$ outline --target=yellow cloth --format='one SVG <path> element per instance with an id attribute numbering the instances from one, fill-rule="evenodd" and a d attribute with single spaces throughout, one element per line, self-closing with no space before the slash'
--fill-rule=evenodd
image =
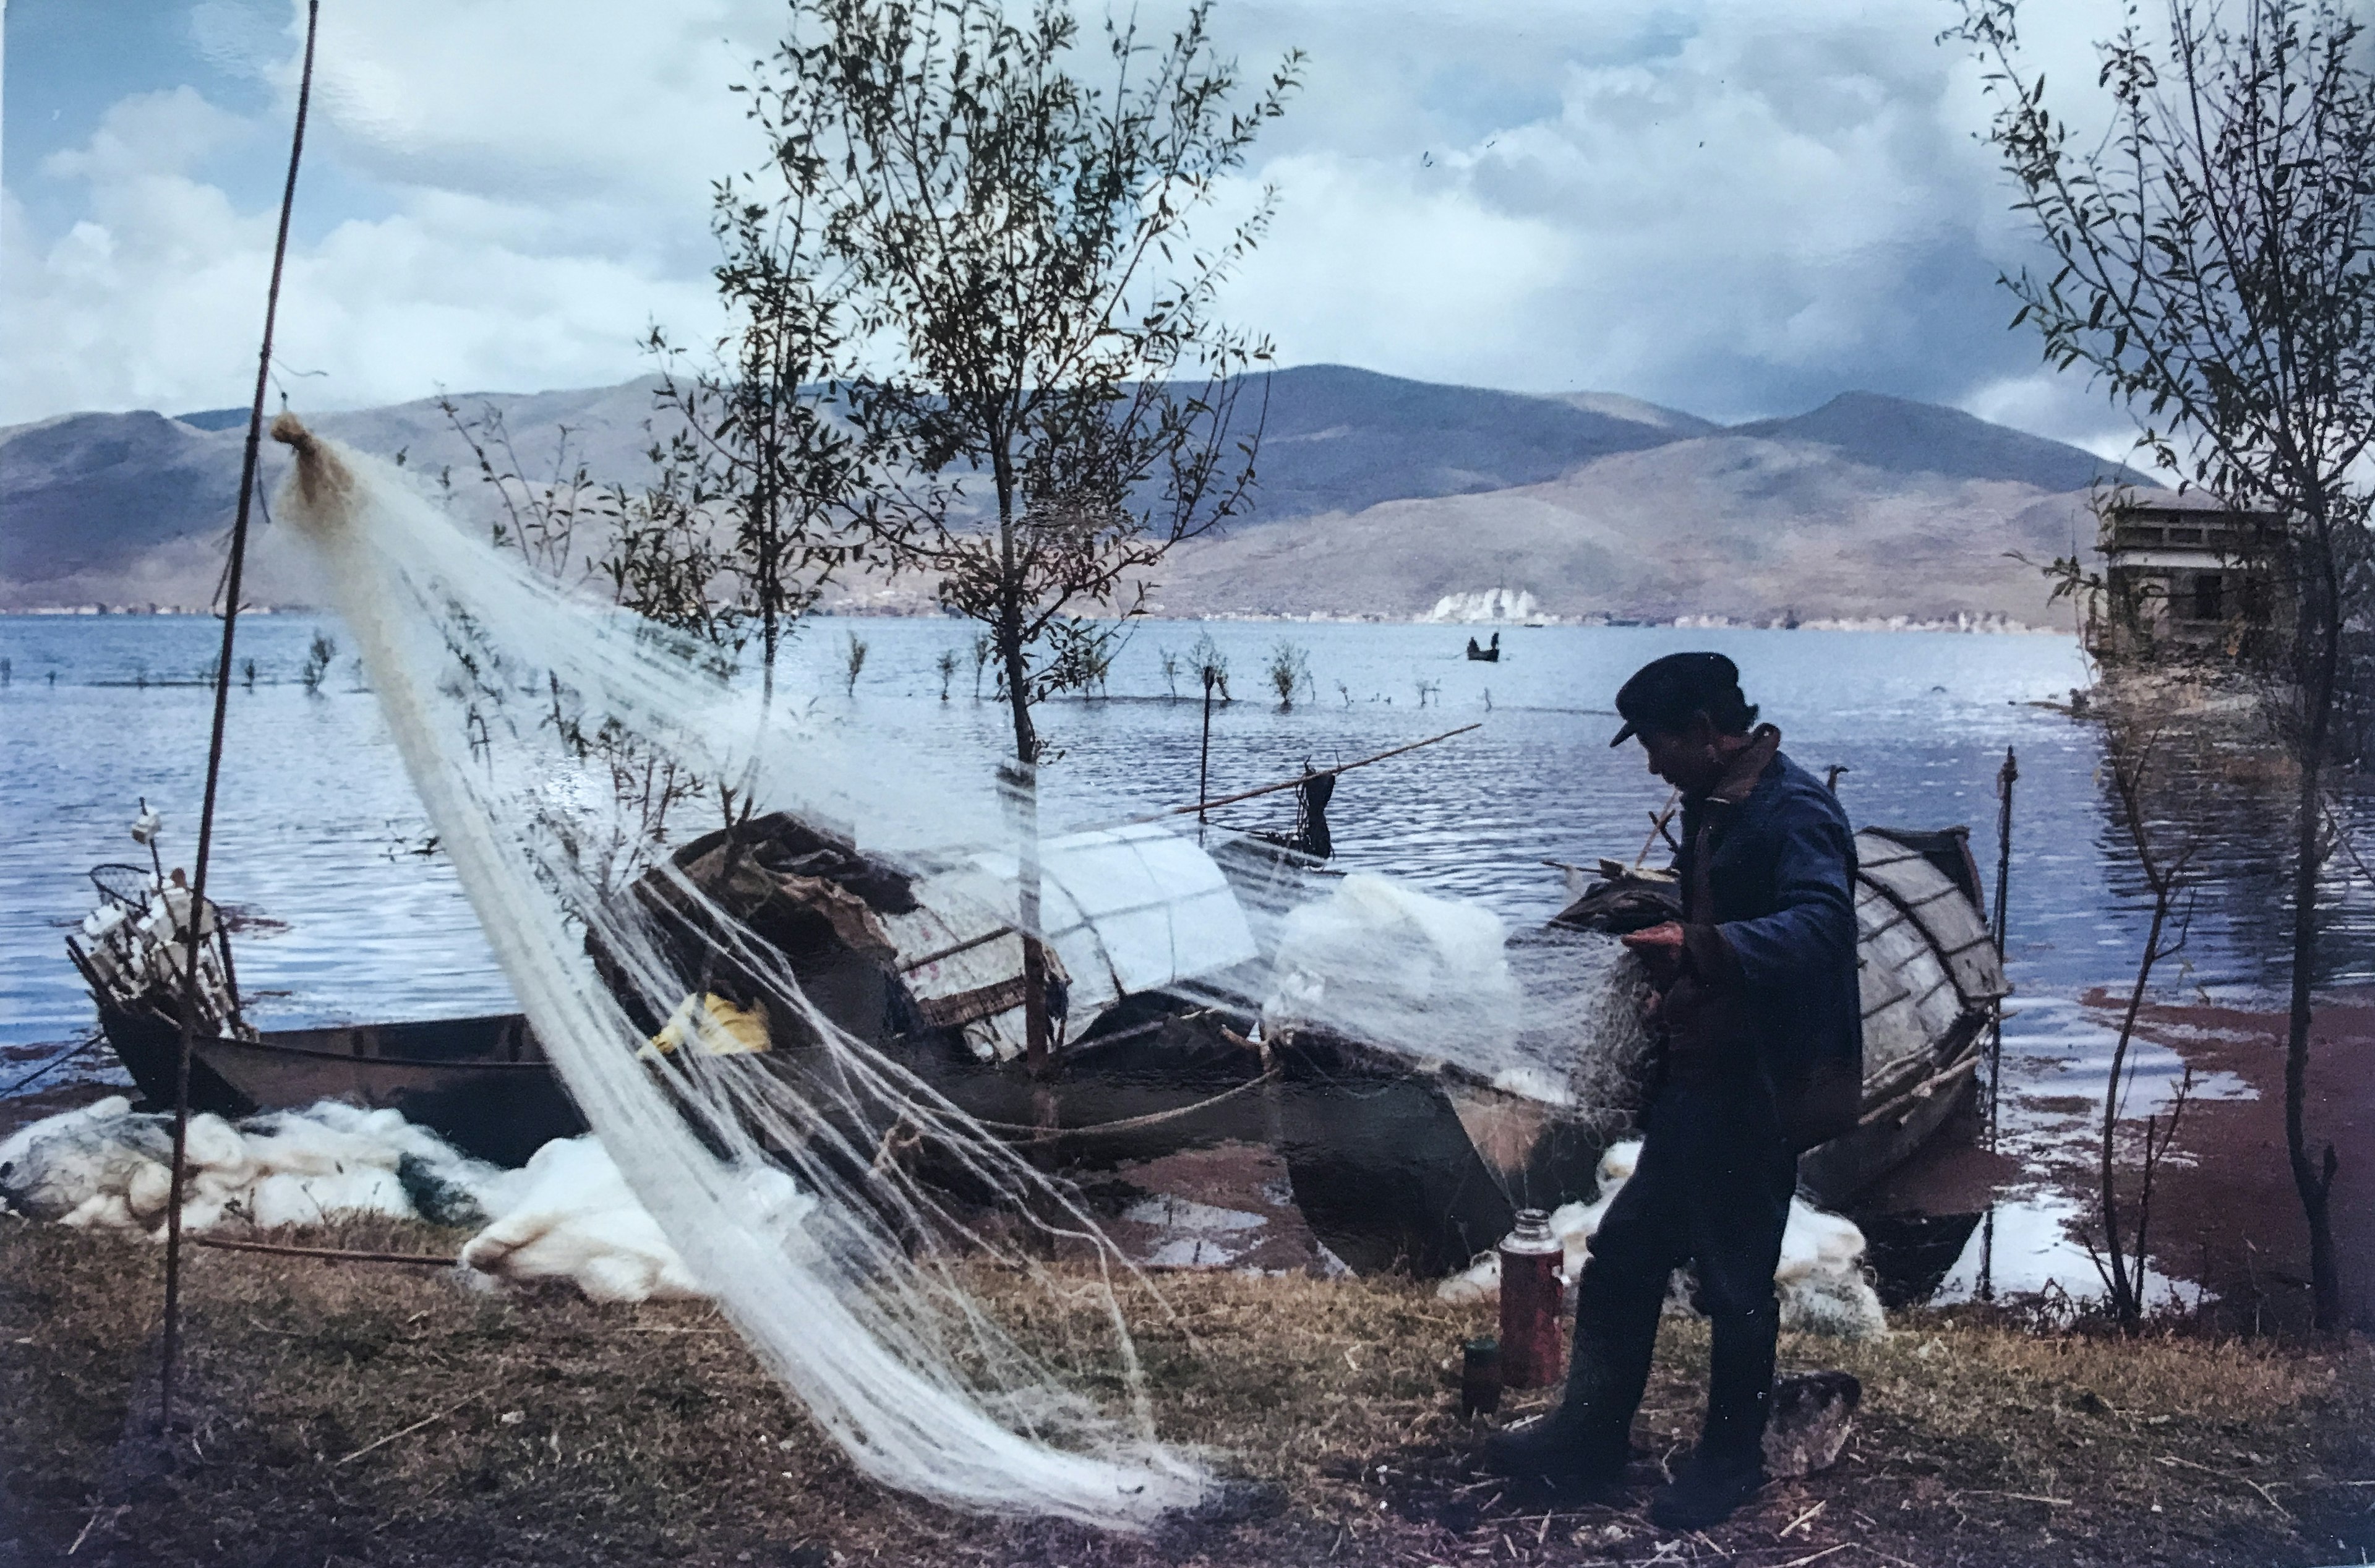
<path id="1" fill-rule="evenodd" d="M 659 1032 L 637 1055 L 645 1058 L 672 1053 L 689 1042 L 702 1054 L 711 1055 L 767 1053 L 771 1046 L 766 1020 L 759 1009 L 745 1009 L 714 994 L 689 994 Z"/>

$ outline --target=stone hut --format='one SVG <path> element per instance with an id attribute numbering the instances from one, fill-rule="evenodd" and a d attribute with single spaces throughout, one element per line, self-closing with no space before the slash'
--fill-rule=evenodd
<path id="1" fill-rule="evenodd" d="M 2086 628 L 2090 651 L 2109 661 L 2175 650 L 2239 652 L 2252 633 L 2271 627 L 2281 607 L 2273 584 L 2273 559 L 2277 520 L 2274 514 L 2232 511 L 2204 493 L 2156 491 L 2131 495 L 2105 511 L 2101 538 L 2106 592 Z"/>

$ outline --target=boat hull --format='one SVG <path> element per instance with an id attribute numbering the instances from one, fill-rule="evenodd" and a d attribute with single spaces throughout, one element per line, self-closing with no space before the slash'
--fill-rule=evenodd
<path id="1" fill-rule="evenodd" d="M 519 1014 L 268 1032 L 253 1041 L 212 1036 L 193 1043 L 192 1109 L 232 1117 L 334 1100 L 368 1109 L 391 1109 L 468 1153 L 502 1165 L 520 1165 L 548 1140 L 583 1133 L 586 1125 Z M 171 1062 L 178 1046 L 178 1029 L 158 1014 L 110 1011 L 101 1018 L 111 1043 L 150 1102 L 170 1105 L 174 1096 Z"/>

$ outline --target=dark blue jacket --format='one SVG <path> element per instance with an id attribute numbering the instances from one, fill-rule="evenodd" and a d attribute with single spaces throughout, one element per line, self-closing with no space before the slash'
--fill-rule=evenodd
<path id="1" fill-rule="evenodd" d="M 1753 1038 L 1755 1084 L 1741 1087 L 1769 1097 L 1782 1134 L 1800 1151 L 1852 1127 L 1861 1106 L 1862 1042 L 1854 896 L 1856 860 L 1852 831 L 1834 796 L 1820 782 L 1776 749 L 1751 786 L 1743 778 L 1703 799 L 1684 804 L 1682 849 L 1675 863 L 1684 891 L 1686 925 L 1714 926 L 1723 939 L 1714 965 L 1731 973 L 1702 977 L 1737 1000 L 1726 1012 Z M 1704 828 L 1710 853 L 1703 876 L 1695 860 Z"/>

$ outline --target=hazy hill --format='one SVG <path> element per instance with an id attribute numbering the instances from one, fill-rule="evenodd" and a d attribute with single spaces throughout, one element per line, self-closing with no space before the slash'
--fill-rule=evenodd
<path id="1" fill-rule="evenodd" d="M 1199 542 L 1165 568 L 1157 598 L 1168 611 L 1420 615 L 1443 596 L 1502 587 L 1530 592 L 1547 612 L 1626 617 L 1996 613 L 2043 619 L 2036 578 L 2003 552 L 2067 550 L 2089 482 L 2126 473 L 2083 452 L 1940 407 L 1854 392 L 1795 418 L 1730 428 L 1613 393 L 1537 396 L 1409 381 L 1339 366 L 1280 371 L 1270 383 L 1257 508 L 1224 537 Z M 171 419 L 154 413 L 77 414 L 0 430 L 0 607 L 96 602 L 204 604 L 212 593 L 239 473 L 244 411 L 215 409 Z M 519 472 L 552 477 L 563 448 L 597 480 L 637 481 L 655 422 L 648 378 L 602 389 L 455 396 L 468 419 L 501 410 Z M 446 469 L 465 504 L 485 504 L 468 449 L 432 399 L 313 418 L 315 428 L 431 476 Z M 257 548 L 254 594 L 266 600 L 313 596 L 269 533 Z M 870 586 L 872 602 L 921 602 L 919 588 Z M 266 483 L 277 483 L 284 460 L 266 444 Z"/>
<path id="2" fill-rule="evenodd" d="M 2142 475 L 2082 450 L 1991 423 L 1960 410 L 1867 393 L 1844 393 L 1808 414 L 1730 427 L 1728 434 L 1831 445 L 1858 464 L 1890 472 L 1940 474 L 1957 477 L 2012 481 L 2052 490 L 2083 490 L 2100 478 L 2118 483 L 2146 483 Z"/>
<path id="3" fill-rule="evenodd" d="M 1412 381 L 1340 366 L 1315 366 L 1279 371 L 1272 377 L 1258 457 L 1259 496 L 1249 524 L 1273 523 L 1332 511 L 1353 511 L 1395 499 L 1480 493 L 1549 480 L 1577 465 L 1616 452 L 1640 450 L 1673 439 L 1675 428 L 1656 422 L 1659 415 L 1687 421 L 1691 418 L 1612 396 L 1602 405 Z M 1250 390 L 1239 407 L 1242 419 L 1258 400 Z M 1614 415 L 1608 408 L 1625 405 L 1639 411 Z"/>
<path id="4" fill-rule="evenodd" d="M 2040 573 L 2006 552 L 2048 558 L 2093 535 L 2084 492 L 2058 491 L 2020 480 L 1885 468 L 1847 459 L 1838 445 L 1724 432 L 1599 459 L 1544 483 L 1471 496 L 1410 499 L 1194 543 L 1165 565 L 1159 598 L 1166 614 L 1427 615 L 1447 595 L 1478 596 L 1495 588 L 1530 594 L 1543 614 L 1663 619 L 1688 613 L 1746 619 L 2004 617 L 2033 625 L 2050 621 Z"/>

